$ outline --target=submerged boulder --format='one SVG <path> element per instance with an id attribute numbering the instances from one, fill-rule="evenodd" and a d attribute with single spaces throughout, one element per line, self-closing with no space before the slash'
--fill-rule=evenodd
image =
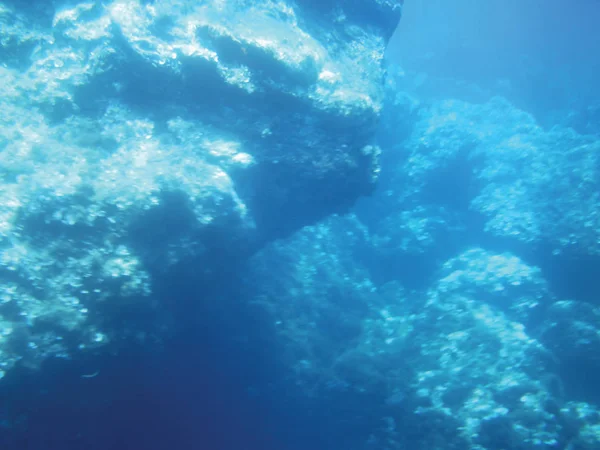
<path id="1" fill-rule="evenodd" d="M 371 192 L 378 174 L 378 149 L 372 141 L 382 102 L 383 50 L 400 15 L 400 1 L 344 2 L 298 2 L 234 0 L 215 2 L 172 1 L 168 3 L 119 0 L 107 3 L 83 2 L 48 8 L 6 3 L 0 5 L 2 32 L 0 78 L 0 279 L 2 283 L 0 305 L 0 367 L 4 372 L 25 357 L 34 367 L 49 355 L 66 355 L 103 344 L 130 332 L 164 329 L 168 314 L 151 314 L 151 322 L 137 321 L 115 330 L 108 319 L 128 308 L 148 311 L 166 307 L 152 292 L 157 280 L 184 267 L 199 280 L 250 255 L 263 244 L 327 215 L 348 208 L 358 196 Z"/>

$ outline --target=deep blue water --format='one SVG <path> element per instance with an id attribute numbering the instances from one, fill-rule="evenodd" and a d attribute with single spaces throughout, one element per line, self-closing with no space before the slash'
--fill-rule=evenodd
<path id="1" fill-rule="evenodd" d="M 468 0 L 449 2 L 441 0 L 425 4 L 421 1 L 407 2 L 402 20 L 388 50 L 388 58 L 401 63 L 409 76 L 405 88 L 411 90 L 416 89 L 420 96 L 458 97 L 479 102 L 492 95 L 503 95 L 520 107 L 535 115 L 541 123 L 550 127 L 566 115 L 585 116 L 587 108 L 596 106 L 600 98 L 596 78 L 600 65 L 600 57 L 597 51 L 600 41 L 596 28 L 600 5 L 595 1 L 582 1 L 565 8 L 565 4 L 558 1 L 530 1 L 525 3 L 514 0 L 483 2 Z"/>

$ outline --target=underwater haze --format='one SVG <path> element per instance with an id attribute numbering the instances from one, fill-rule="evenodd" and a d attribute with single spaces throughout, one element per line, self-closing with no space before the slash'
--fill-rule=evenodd
<path id="1" fill-rule="evenodd" d="M 599 2 L 434 0 L 172 0 L 160 2 L 138 0 L 18 2 L 0 0 L 0 447 L 4 450 L 196 449 L 225 450 L 594 450 L 600 448 L 600 196 Z"/>
<path id="2" fill-rule="evenodd" d="M 459 94 L 477 101 L 496 95 L 502 95 L 518 106 L 536 115 L 537 119 L 551 126 L 559 114 L 566 115 L 575 111 L 579 113 L 599 101 L 600 93 L 595 81 L 600 68 L 600 36 L 597 30 L 597 21 L 600 16 L 600 4 L 595 1 L 583 1 L 568 5 L 560 1 L 531 0 L 523 3 L 515 0 L 479 2 L 475 0 L 460 0 L 449 2 L 444 0 L 426 1 L 415 0 L 406 3 L 402 20 L 388 48 L 387 54 L 390 60 L 398 62 L 422 84 L 419 89 L 421 95 L 453 96 Z"/>

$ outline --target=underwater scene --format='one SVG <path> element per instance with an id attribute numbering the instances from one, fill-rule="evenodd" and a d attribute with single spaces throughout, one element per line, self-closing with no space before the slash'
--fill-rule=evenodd
<path id="1" fill-rule="evenodd" d="M 180 450 L 600 450 L 600 28 L 600 2 L 544 0 L 58 0 L 36 1 L 0 0 L 0 450 Z"/>

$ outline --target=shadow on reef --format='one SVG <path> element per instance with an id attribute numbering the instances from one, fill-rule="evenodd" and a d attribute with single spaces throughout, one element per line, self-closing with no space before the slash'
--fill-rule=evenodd
<path id="1" fill-rule="evenodd" d="M 39 372 L 22 367 L 10 372 L 0 385 L 0 447 L 5 450 L 20 449 L 52 450 L 74 448 L 98 449 L 142 448 L 147 450 L 181 448 L 296 450 L 307 448 L 326 449 L 348 436 L 348 431 L 331 425 L 343 415 L 348 402 L 322 404 L 320 399 L 303 397 L 279 358 L 281 351 L 266 313 L 247 302 L 247 294 L 231 274 L 221 273 L 200 281 L 187 276 L 169 278 L 167 283 L 156 287 L 156 295 L 168 302 L 176 330 L 161 344 L 113 343 L 113 354 L 88 355 L 71 360 L 54 358 L 46 360 Z M 352 430 L 352 438 L 360 442 L 367 430 Z"/>
<path id="2" fill-rule="evenodd" d="M 143 346 L 123 345 L 114 356 L 89 357 L 87 361 L 49 360 L 39 372 L 32 373 L 24 369 L 9 374 L 0 387 L 1 418 L 0 445 L 3 449 L 49 449 L 82 448 L 90 449 L 125 448 L 164 449 L 194 447 L 217 449 L 284 448 L 275 432 L 272 400 L 260 389 L 274 380 L 278 373 L 267 347 L 258 348 L 259 336 L 251 337 L 245 346 L 228 327 L 243 319 L 242 311 L 232 311 L 229 316 L 236 319 L 227 323 L 227 318 L 212 316 L 219 313 L 200 306 L 188 314 L 189 318 L 158 351 L 155 345 Z M 194 299 L 200 304 L 207 301 L 218 302 L 223 299 L 208 296 L 203 299 Z M 239 324 L 249 334 L 256 333 L 251 324 Z M 181 298 L 183 305 L 197 294 L 190 291 L 188 299 Z M 182 291 L 170 293 L 178 298 L 187 295 Z"/>
<path id="3" fill-rule="evenodd" d="M 232 293 L 213 286 L 201 291 L 188 280 L 171 280 L 179 284 L 176 290 L 171 283 L 159 289 L 159 295 L 175 300 L 172 310 L 174 320 L 180 320 L 173 335 L 157 350 L 157 345 L 114 345 L 115 355 L 72 361 L 53 359 L 46 362 L 41 371 L 33 372 L 23 369 L 10 373 L 0 386 L 1 421 L 0 446 L 4 449 L 127 448 L 164 449 L 190 446 L 215 449 L 284 448 L 275 432 L 272 400 L 263 388 L 275 382 L 280 374 L 269 348 L 267 330 L 252 322 L 252 315 L 238 299 L 228 298 Z"/>

